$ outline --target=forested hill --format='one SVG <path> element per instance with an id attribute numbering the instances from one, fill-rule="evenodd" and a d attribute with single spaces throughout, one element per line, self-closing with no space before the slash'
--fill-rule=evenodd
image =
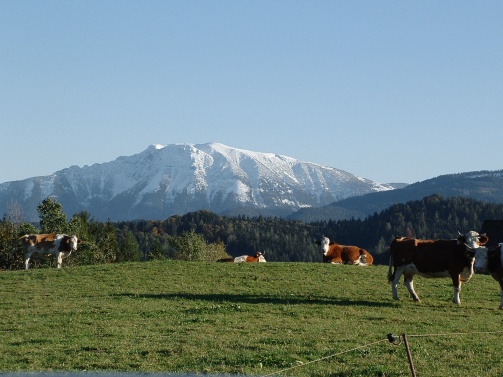
<path id="1" fill-rule="evenodd" d="M 323 221 L 307 223 L 274 217 L 226 217 L 207 211 L 199 211 L 180 216 L 172 216 L 163 221 L 149 220 L 122 222 L 98 222 L 87 212 L 76 213 L 68 222 L 58 203 L 48 198 L 38 207 L 41 218 L 39 230 L 33 224 L 15 221 L 15 213 L 6 214 L 0 222 L 0 269 L 22 269 L 22 249 L 18 240 L 20 235 L 30 233 L 48 233 L 53 232 L 75 234 L 83 241 L 76 252 L 67 260 L 65 264 L 86 265 L 170 258 L 187 260 L 214 261 L 229 254 L 233 256 L 263 252 L 268 262 L 322 262 L 322 254 L 314 242 L 323 235 L 340 244 L 354 245 L 367 249 L 374 257 L 375 264 L 388 264 L 389 243 L 397 236 L 450 239 L 471 230 L 480 231 L 484 220 L 503 220 L 503 205 L 490 203 L 459 197 L 444 198 L 439 195 L 431 195 L 422 199 L 392 206 L 363 220 L 358 219 L 334 221 Z M 33 262 L 38 266 L 49 266 L 46 262 Z"/>
<path id="2" fill-rule="evenodd" d="M 234 256 L 260 251 L 265 252 L 267 261 L 306 261 L 321 262 L 321 253 L 314 243 L 322 234 L 341 244 L 352 244 L 365 248 L 374 255 L 377 263 L 388 263 L 387 253 L 391 240 L 396 236 L 412 236 L 420 238 L 455 238 L 459 232 L 464 233 L 471 230 L 479 231 L 484 220 L 494 220 L 503 219 L 503 205 L 487 203 L 463 197 L 445 198 L 439 195 L 432 195 L 416 201 L 412 201 L 405 204 L 396 204 L 363 220 L 324 221 L 307 223 L 276 218 L 223 217 L 207 211 L 199 211 L 180 216 L 173 216 L 164 221 L 142 221 L 117 223 L 118 228 L 126 228 L 133 231 L 144 253 L 156 239 L 162 243 L 171 237 L 192 231 L 203 235 L 208 242 L 224 242 L 228 253 Z"/>

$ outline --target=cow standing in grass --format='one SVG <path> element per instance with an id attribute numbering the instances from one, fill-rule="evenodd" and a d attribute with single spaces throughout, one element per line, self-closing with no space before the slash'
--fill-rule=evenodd
<path id="1" fill-rule="evenodd" d="M 47 256 L 54 255 L 57 259 L 57 269 L 61 268 L 63 257 L 68 257 L 71 253 L 73 251 L 77 250 L 77 244 L 81 242 L 75 235 L 69 236 L 65 234 L 58 234 L 52 233 L 50 234 L 39 234 L 23 235 L 20 239 L 25 251 L 24 254 L 24 265 L 26 270 L 28 270 L 30 259 L 34 253 Z"/>
<path id="2" fill-rule="evenodd" d="M 475 249 L 486 243 L 489 239 L 484 235 L 480 235 L 476 232 L 472 231 L 463 236 L 461 233 L 457 239 L 449 240 L 435 240 L 398 237 L 393 240 L 390 246 L 390 259 L 388 273 L 388 280 L 392 286 L 392 293 L 393 299 L 398 300 L 397 286 L 401 276 L 404 275 L 404 284 L 415 302 L 420 300 L 413 287 L 413 277 L 417 274 L 426 278 L 437 278 L 450 277 L 454 288 L 453 302 L 457 305 L 461 303 L 459 294 L 461 289 L 461 282 L 468 282 L 474 272 Z"/>

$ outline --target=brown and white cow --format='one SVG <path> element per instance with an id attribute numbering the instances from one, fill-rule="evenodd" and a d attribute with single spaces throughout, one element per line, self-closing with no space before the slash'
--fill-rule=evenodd
<path id="1" fill-rule="evenodd" d="M 461 287 L 461 282 L 468 282 L 474 271 L 473 266 L 476 252 L 471 248 L 477 248 L 487 242 L 487 237 L 474 232 L 469 232 L 464 236 L 460 234 L 457 239 L 449 240 L 435 240 L 400 237 L 395 238 L 390 245 L 390 259 L 388 273 L 388 280 L 392 285 L 392 297 L 398 301 L 397 287 L 400 277 L 404 274 L 404 283 L 414 301 L 421 301 L 413 288 L 413 278 L 415 274 L 427 278 L 436 278 L 451 277 L 454 290 L 453 301 L 456 305 L 461 303 L 459 295 Z"/>
<path id="2" fill-rule="evenodd" d="M 34 253 L 47 256 L 52 255 L 56 256 L 57 260 L 57 268 L 61 268 L 63 257 L 68 257 L 72 251 L 77 250 L 77 244 L 81 242 L 75 235 L 69 236 L 65 234 L 58 234 L 53 233 L 49 234 L 39 234 L 23 235 L 20 239 L 25 250 L 24 255 L 24 266 L 27 271 L 29 268 L 29 263 L 30 259 Z"/>
<path id="3" fill-rule="evenodd" d="M 232 258 L 226 258 L 218 260 L 218 262 L 232 262 L 236 263 L 249 262 L 266 262 L 265 258 L 261 252 L 257 252 L 255 256 L 244 255 Z"/>
<path id="4" fill-rule="evenodd" d="M 321 239 L 314 242 L 319 245 L 323 254 L 323 261 L 328 263 L 337 264 L 351 264 L 364 266 L 373 264 L 373 259 L 372 255 L 366 251 L 366 250 L 356 246 L 350 246 L 340 245 L 334 242 L 331 242 L 328 237 L 322 237 Z"/>
<path id="5" fill-rule="evenodd" d="M 499 309 L 503 309 L 503 256 L 502 251 L 503 243 L 501 243 L 496 246 L 491 248 L 481 247 L 476 250 L 475 259 L 476 259 L 474 267 L 475 273 L 482 274 L 489 274 L 499 283 L 500 287 L 500 304 Z"/>

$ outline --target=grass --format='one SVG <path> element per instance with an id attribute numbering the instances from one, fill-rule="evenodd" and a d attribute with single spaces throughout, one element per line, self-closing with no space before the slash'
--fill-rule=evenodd
<path id="1" fill-rule="evenodd" d="M 337 266 L 315 263 L 287 263 L 241 264 L 164 261 L 155 262 L 44 269 L 0 273 L 0 371 L 116 371 L 267 375 L 306 376 L 411 376 L 404 345 L 392 345 L 386 339 L 387 333 L 406 334 L 418 376 L 500 376 L 503 369 L 503 311 L 499 310 L 499 287 L 489 276 L 478 275 L 462 286 L 460 307 L 452 304 L 452 287 L 449 279 L 415 279 L 415 287 L 422 301 L 418 304 L 410 299 L 403 285 L 399 286 L 400 301 L 394 302 L 386 278 L 387 266 Z"/>

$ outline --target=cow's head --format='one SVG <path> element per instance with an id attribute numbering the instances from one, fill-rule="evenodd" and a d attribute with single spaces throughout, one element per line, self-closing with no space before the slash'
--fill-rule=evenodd
<path id="1" fill-rule="evenodd" d="M 501 242 L 498 246 L 491 248 L 481 247 L 476 250 L 476 254 L 475 258 L 476 258 L 474 269 L 476 273 L 489 273 L 489 263 L 497 263 L 498 265 L 503 263 L 501 256 L 501 250 L 503 245 Z"/>
<path id="2" fill-rule="evenodd" d="M 330 239 L 327 237 L 322 237 L 321 240 L 317 240 L 315 243 L 319 245 L 320 245 L 321 251 L 322 251 L 324 256 L 327 256 L 328 250 L 329 252 Z"/>
<path id="3" fill-rule="evenodd" d="M 475 273 L 488 273 L 488 259 L 489 261 L 488 254 L 489 250 L 485 247 L 480 247 L 475 250 L 475 260 L 474 269 Z"/>
<path id="4" fill-rule="evenodd" d="M 64 234 L 58 234 L 56 237 L 56 239 L 60 239 L 62 241 L 59 241 L 67 244 L 70 246 L 70 250 L 75 251 L 77 250 L 78 244 L 81 242 L 76 235 L 69 236 Z"/>
<path id="5" fill-rule="evenodd" d="M 486 244 L 489 240 L 489 239 L 486 234 L 481 234 L 481 235 L 475 231 L 470 231 L 463 235 L 459 232 L 458 231 L 459 234 L 458 239 L 459 243 L 463 243 L 468 247 L 466 248 L 476 249 Z"/>
<path id="6" fill-rule="evenodd" d="M 70 245 L 72 249 L 73 250 L 77 250 L 77 246 L 81 241 L 76 237 L 78 236 L 73 235 L 71 236 L 70 237 Z"/>
<path id="7" fill-rule="evenodd" d="M 258 262 L 266 262 L 264 255 L 262 252 L 257 252 L 256 254 L 256 258 L 258 258 Z"/>
<path id="8" fill-rule="evenodd" d="M 464 244 L 468 253 L 471 255 L 472 253 L 475 254 L 480 248 L 482 252 L 483 250 L 488 250 L 484 246 L 489 240 L 485 233 L 481 235 L 474 231 L 469 231 L 466 235 L 462 235 L 459 231 L 458 244 Z"/>
<path id="9" fill-rule="evenodd" d="M 476 262 L 478 253 L 481 256 L 487 250 L 484 246 L 489 240 L 485 233 L 481 235 L 474 231 L 470 231 L 463 235 L 459 232 L 458 240 L 458 244 L 464 244 L 465 248 L 465 256 L 467 260 L 474 267 L 470 274 L 473 274 L 473 272 L 477 272 Z"/>

